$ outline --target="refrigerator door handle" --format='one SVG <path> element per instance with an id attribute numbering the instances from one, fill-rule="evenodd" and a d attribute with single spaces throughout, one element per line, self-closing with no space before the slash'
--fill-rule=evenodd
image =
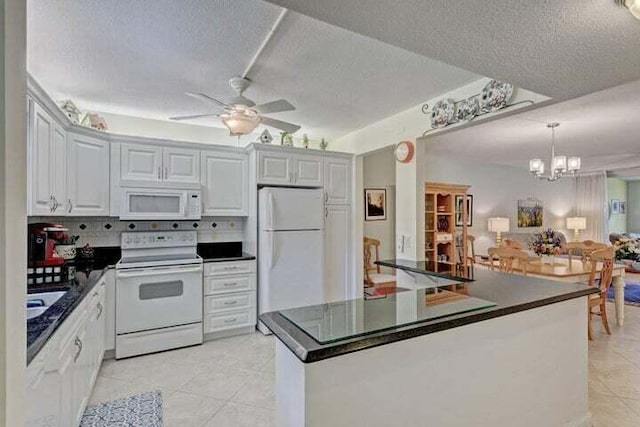
<path id="1" fill-rule="evenodd" d="M 272 193 L 268 193 L 268 202 L 269 218 L 267 228 L 269 229 L 273 229 L 274 227 L 274 223 L 273 225 L 275 213 L 275 203 L 274 198 Z"/>
<path id="2" fill-rule="evenodd" d="M 275 238 L 276 240 L 276 233 L 272 232 L 270 234 L 269 232 L 270 238 L 270 252 L 271 256 L 270 261 L 270 269 L 273 269 L 277 260 L 276 245 Z"/>

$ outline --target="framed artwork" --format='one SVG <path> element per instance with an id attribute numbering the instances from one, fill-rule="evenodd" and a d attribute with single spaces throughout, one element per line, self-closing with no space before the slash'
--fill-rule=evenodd
<path id="1" fill-rule="evenodd" d="M 519 228 L 542 227 L 543 223 L 543 204 L 541 200 L 528 199 L 526 200 L 519 200 L 517 207 L 517 225 Z"/>
<path id="2" fill-rule="evenodd" d="M 620 200 L 616 199 L 611 199 L 611 210 L 613 214 L 620 214 L 621 212 L 621 204 Z"/>
<path id="3" fill-rule="evenodd" d="M 365 197 L 365 220 L 367 221 L 386 220 L 386 189 L 375 188 L 364 189 Z"/>
<path id="4" fill-rule="evenodd" d="M 626 214 L 626 209 L 627 203 L 622 201 L 620 203 L 620 214 Z"/>
<path id="5" fill-rule="evenodd" d="M 455 195 L 455 226 L 460 228 L 463 224 L 463 200 L 464 196 L 460 195 Z M 467 226 L 472 228 L 473 224 L 473 195 L 467 195 L 466 199 L 467 207 Z"/>

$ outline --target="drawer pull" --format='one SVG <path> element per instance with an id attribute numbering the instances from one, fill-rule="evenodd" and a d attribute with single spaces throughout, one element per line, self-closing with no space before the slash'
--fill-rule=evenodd
<path id="1" fill-rule="evenodd" d="M 228 283 L 224 283 L 223 286 L 226 287 L 236 286 L 239 284 L 236 282 L 226 282 Z"/>
<path id="2" fill-rule="evenodd" d="M 230 306 L 231 305 L 235 305 L 239 302 L 236 300 L 232 300 L 234 301 L 228 301 L 224 302 L 224 305 Z"/>
<path id="3" fill-rule="evenodd" d="M 223 322 L 227 324 L 233 323 L 236 323 L 237 322 L 237 318 L 232 318 L 234 319 L 228 319 Z"/>
<path id="4" fill-rule="evenodd" d="M 102 304 L 100 302 L 97 305 L 97 309 L 98 307 L 99 311 L 98 315 L 96 319 L 100 319 L 100 318 L 102 314 L 104 309 Z"/>
<path id="5" fill-rule="evenodd" d="M 223 268 L 226 271 L 232 270 L 236 270 L 239 268 L 236 266 L 227 266 Z"/>

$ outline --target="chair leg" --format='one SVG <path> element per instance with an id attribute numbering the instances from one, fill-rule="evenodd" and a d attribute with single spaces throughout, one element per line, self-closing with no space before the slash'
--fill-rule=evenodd
<path id="1" fill-rule="evenodd" d="M 611 332 L 608 321 L 606 309 L 606 304 L 605 302 L 601 302 L 600 307 L 600 315 L 602 323 L 608 335 L 611 335 Z"/>
<path id="2" fill-rule="evenodd" d="M 593 340 L 593 334 L 592 330 L 591 321 L 592 315 L 590 306 L 588 304 L 588 337 L 589 341 Z"/>

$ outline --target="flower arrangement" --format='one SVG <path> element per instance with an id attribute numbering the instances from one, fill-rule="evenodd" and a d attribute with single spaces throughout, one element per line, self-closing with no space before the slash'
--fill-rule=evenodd
<path id="1" fill-rule="evenodd" d="M 626 238 L 622 238 L 615 242 L 614 246 L 615 250 L 615 255 L 617 260 L 627 260 L 640 261 L 640 246 L 636 240 Z"/>
<path id="2" fill-rule="evenodd" d="M 534 239 L 529 245 L 531 250 L 538 255 L 555 255 L 560 254 L 563 248 L 563 245 L 558 233 L 556 233 L 552 228 L 548 229 L 534 235 Z"/>

